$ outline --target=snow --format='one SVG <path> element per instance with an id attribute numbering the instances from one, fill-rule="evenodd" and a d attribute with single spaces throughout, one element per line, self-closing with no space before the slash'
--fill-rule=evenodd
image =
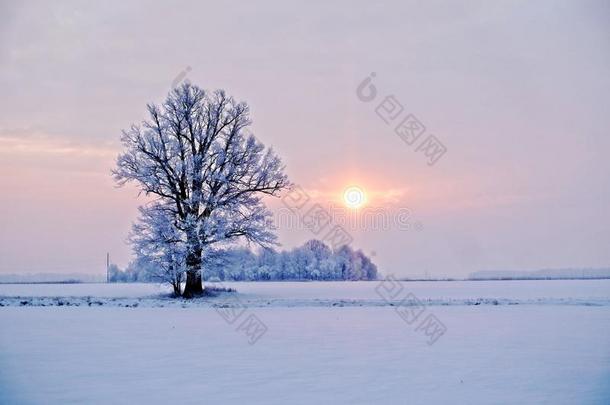
<path id="1" fill-rule="evenodd" d="M 431 404 L 435 403 L 610 404 L 610 307 L 585 305 L 586 300 L 610 299 L 609 280 L 563 281 L 433 282 L 403 283 L 405 289 L 423 300 L 458 300 L 456 305 L 435 305 L 427 307 L 448 329 L 436 343 L 428 346 L 425 334 L 403 321 L 392 306 L 315 306 L 309 300 L 369 302 L 379 298 L 375 292 L 376 283 L 226 283 L 240 292 L 215 299 L 261 302 L 273 298 L 286 304 L 292 299 L 305 305 L 248 306 L 246 314 L 253 314 L 264 323 L 268 331 L 253 345 L 244 332 L 237 330 L 242 319 L 228 325 L 215 309 L 194 305 L 160 308 L 119 308 L 115 306 L 71 307 L 0 307 L 0 403 L 169 403 L 230 403 L 275 404 L 346 403 Z M 78 285 L 0 285 L 0 295 L 27 296 L 99 297 L 143 300 L 165 291 L 154 285 L 86 284 Z M 528 305 L 462 305 L 460 299 L 501 298 L 523 301 Z M 562 305 L 556 300 L 567 299 L 581 304 Z"/>
<path id="2" fill-rule="evenodd" d="M 514 281 L 449 281 L 429 282 L 423 281 L 401 282 L 406 291 L 412 292 L 420 298 L 442 299 L 503 298 L 518 299 L 555 298 L 592 299 L 610 299 L 610 280 L 556 280 L 546 281 L 516 280 Z M 379 295 L 375 291 L 379 281 L 340 282 L 272 282 L 268 283 L 254 282 L 224 283 L 224 285 L 237 289 L 240 294 L 282 298 L 325 299 L 335 298 L 340 299 L 380 299 Z"/>
<path id="3" fill-rule="evenodd" d="M 401 282 L 405 292 L 410 292 L 429 305 L 461 305 L 488 304 L 492 305 L 539 304 L 610 305 L 610 280 L 515 280 L 509 281 Z M 21 305 L 21 300 L 29 300 L 28 305 L 46 304 L 55 305 L 57 297 L 61 297 L 62 302 L 82 305 L 94 298 L 106 305 L 114 305 L 138 302 L 140 306 L 163 306 L 180 305 L 209 307 L 220 301 L 224 302 L 225 298 L 186 301 L 168 298 L 171 288 L 163 285 L 144 283 L 109 284 L 100 283 L 96 284 L 0 284 L 0 305 Z M 359 281 L 355 282 L 236 282 L 212 283 L 237 290 L 239 298 L 250 306 L 331 306 L 338 304 L 346 306 L 376 306 L 389 304 L 376 292 L 380 282 Z M 37 300 L 32 297 L 44 297 L 46 300 Z"/>

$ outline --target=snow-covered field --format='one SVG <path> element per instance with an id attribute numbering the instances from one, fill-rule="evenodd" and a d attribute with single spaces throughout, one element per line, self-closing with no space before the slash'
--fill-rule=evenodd
<path id="1" fill-rule="evenodd" d="M 399 282 L 402 292 L 393 297 L 391 292 L 379 292 L 381 282 L 229 282 L 213 285 L 233 288 L 238 291 L 237 299 L 250 307 L 335 306 L 388 306 L 388 297 L 392 304 L 398 304 L 406 293 L 410 292 L 428 305 L 507 305 L 542 304 L 610 306 L 610 280 L 564 280 L 530 281 L 466 281 L 444 282 Z M 219 303 L 232 302 L 231 295 L 199 300 L 176 300 L 169 297 L 170 288 L 164 285 L 150 284 L 114 284 L 0 284 L 0 306 L 44 306 L 63 305 L 126 306 L 164 307 L 168 306 L 213 307 Z"/>
<path id="2" fill-rule="evenodd" d="M 178 401 L 185 403 L 336 403 L 488 403 L 610 404 L 610 280 L 569 281 L 411 282 L 377 288 L 379 283 L 226 283 L 239 292 L 189 302 L 163 297 L 167 289 L 147 284 L 0 285 L 0 356 L 0 403 L 164 403 Z M 444 329 L 430 329 L 423 322 L 435 318 Z M 411 298 L 404 307 L 399 300 L 411 292 Z"/>

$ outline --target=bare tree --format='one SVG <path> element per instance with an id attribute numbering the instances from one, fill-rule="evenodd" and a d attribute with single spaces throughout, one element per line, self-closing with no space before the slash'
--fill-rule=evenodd
<path id="1" fill-rule="evenodd" d="M 246 130 L 251 123 L 248 105 L 237 102 L 220 90 L 210 93 L 189 83 L 172 90 L 162 105 L 148 104 L 149 119 L 123 132 L 122 142 L 126 151 L 118 156 L 114 177 L 119 185 L 134 181 L 145 194 L 154 197 L 154 203 L 172 218 L 174 228 L 185 236 L 186 285 L 183 295 L 189 297 L 203 292 L 201 272 L 204 251 L 209 245 L 231 241 L 239 238 L 264 246 L 273 245 L 275 236 L 269 226 L 271 214 L 261 200 L 265 195 L 276 196 L 289 185 L 281 160 Z"/>

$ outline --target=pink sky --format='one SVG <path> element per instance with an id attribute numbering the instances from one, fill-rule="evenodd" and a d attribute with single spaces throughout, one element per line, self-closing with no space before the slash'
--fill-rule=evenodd
<path id="1" fill-rule="evenodd" d="M 129 1 L 111 6 L 61 1 L 1 4 L 0 13 L 0 273 L 45 272 L 103 273 L 107 250 L 121 267 L 132 258 L 125 240 L 140 200 L 135 189 L 116 189 L 110 175 L 119 146 L 120 130 L 143 118 L 147 101 L 161 102 L 175 77 L 190 65 L 186 79 L 207 89 L 223 88 L 251 106 L 255 135 L 283 156 L 289 176 L 323 204 L 338 199 L 344 188 L 355 183 L 368 191 L 371 206 L 393 212 L 406 207 L 423 229 L 352 229 L 355 247 L 373 255 L 382 272 L 406 276 L 464 276 L 472 271 L 488 269 L 533 269 L 545 267 L 601 267 L 610 265 L 610 164 L 606 154 L 610 147 L 610 54 L 609 5 L 601 1 L 569 2 L 468 2 L 438 6 L 417 2 L 342 2 L 305 4 L 286 2 L 243 3 L 239 7 L 182 2 L 171 6 Z M 435 166 L 428 166 L 423 155 L 404 143 L 374 112 L 378 102 L 364 103 L 356 97 L 356 86 L 373 71 L 380 96 L 392 95 L 447 146 L 447 152 Z M 279 228 L 280 241 L 288 248 L 314 237 L 307 230 Z"/>

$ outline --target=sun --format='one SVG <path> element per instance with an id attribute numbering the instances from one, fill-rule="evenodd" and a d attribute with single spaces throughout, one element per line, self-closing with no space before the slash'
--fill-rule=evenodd
<path id="1" fill-rule="evenodd" d="M 356 209 L 362 207 L 366 202 L 366 195 L 363 189 L 357 186 L 349 186 L 344 190 L 343 197 L 344 202 L 347 207 L 352 209 Z"/>

